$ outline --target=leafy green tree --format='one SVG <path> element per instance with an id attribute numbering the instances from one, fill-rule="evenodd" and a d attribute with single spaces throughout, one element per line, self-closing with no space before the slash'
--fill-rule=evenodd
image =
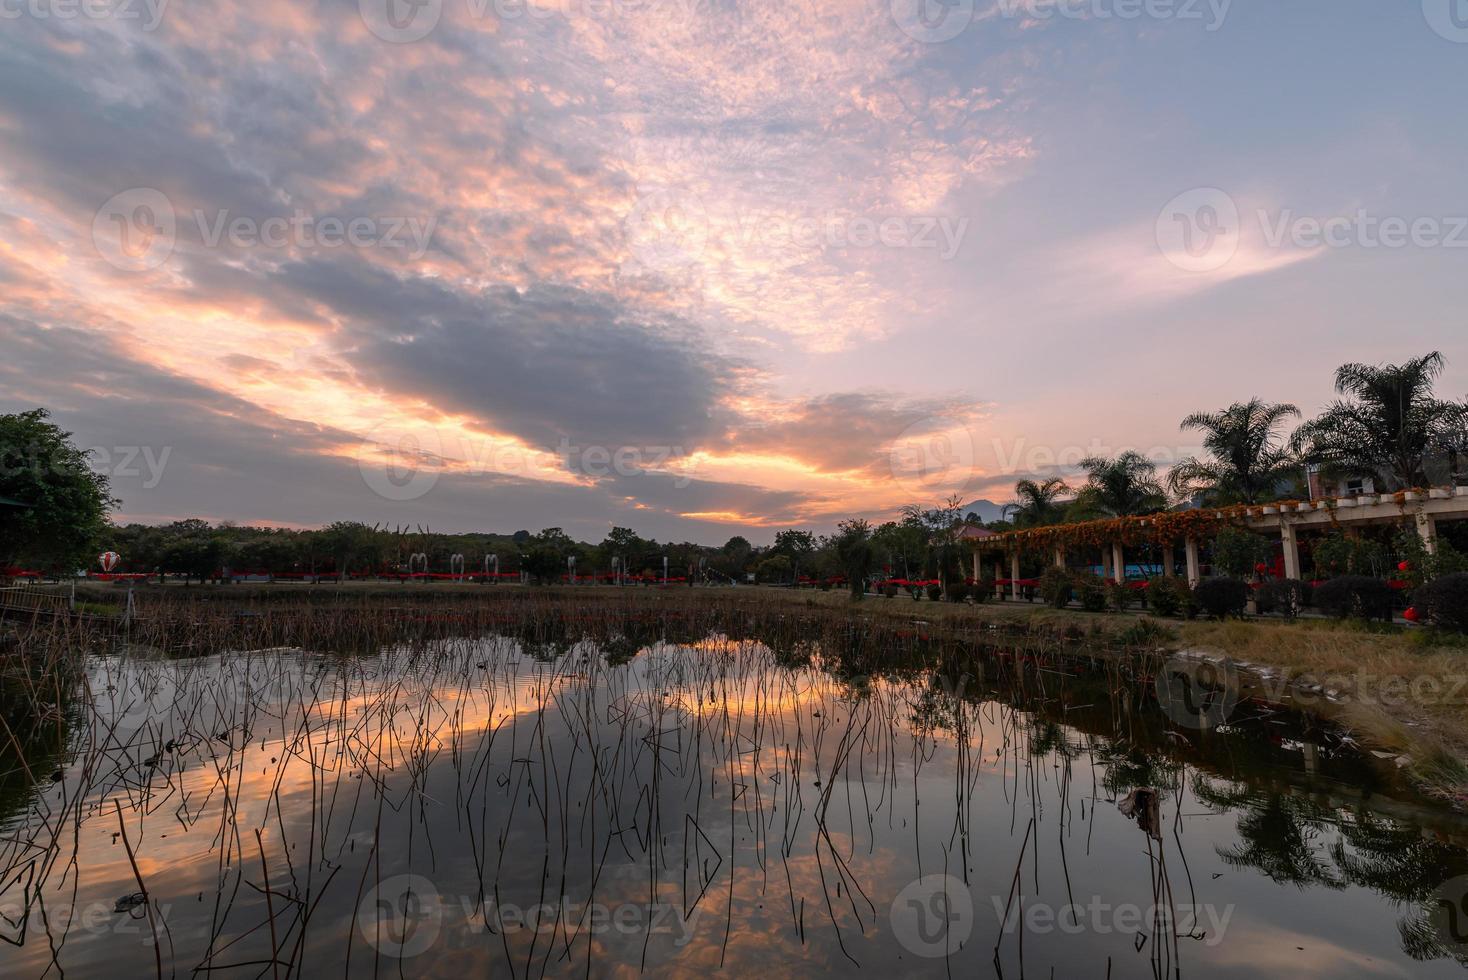
<path id="1" fill-rule="evenodd" d="M 1284 421 L 1301 415 L 1297 407 L 1287 403 L 1267 403 L 1256 397 L 1213 413 L 1203 412 L 1192 414 L 1183 420 L 1180 427 L 1204 432 L 1203 445 L 1208 454 L 1207 458 L 1188 457 L 1179 461 L 1169 474 L 1169 487 L 1173 492 L 1187 496 L 1200 492 L 1207 494 L 1212 503 L 1254 503 L 1273 498 L 1278 485 L 1292 476 L 1298 464 L 1288 445 L 1277 433 Z"/>
<path id="2" fill-rule="evenodd" d="M 835 550 L 844 573 L 847 577 L 853 601 L 859 601 L 864 598 L 866 581 L 875 562 L 876 549 L 872 540 L 872 530 L 870 524 L 862 519 L 853 519 L 838 523 L 838 533 L 835 539 Z"/>
<path id="3" fill-rule="evenodd" d="M 186 581 L 197 577 L 201 582 L 215 574 L 221 567 L 225 553 L 225 543 L 206 520 L 192 518 L 172 523 L 165 527 L 161 565 L 165 571 L 183 573 Z"/>
<path id="4" fill-rule="evenodd" d="M 111 496 L 108 476 L 94 472 L 89 465 L 89 454 L 70 443 L 71 435 L 51 422 L 47 410 L 37 410 L 0 416 L 0 499 L 0 547 L 0 566 L 35 564 L 49 570 L 75 570 L 90 564 L 108 527 L 107 512 L 116 502 Z"/>
<path id="5" fill-rule="evenodd" d="M 354 562 L 365 560 L 370 562 L 376 555 L 375 529 L 360 522 L 348 521 L 338 521 L 328 525 L 317 533 L 316 542 L 321 551 L 335 561 L 338 574 L 343 576 L 347 574 Z"/>
<path id="6" fill-rule="evenodd" d="M 1042 482 L 1026 479 L 1018 481 L 1015 486 L 1016 501 L 1005 506 L 1004 513 L 1013 519 L 1013 526 L 1021 528 L 1059 523 L 1065 517 L 1065 507 L 1061 505 L 1060 499 L 1073 493 L 1072 489 L 1060 478 L 1051 478 Z"/>
<path id="7" fill-rule="evenodd" d="M 1074 508 L 1082 514 L 1116 517 L 1144 515 L 1165 509 L 1167 505 L 1166 495 L 1157 479 L 1155 464 L 1138 452 L 1127 451 L 1114 458 L 1090 457 L 1081 461 L 1080 465 L 1088 473 L 1088 481 L 1078 495 Z"/>
<path id="8" fill-rule="evenodd" d="M 1335 390 L 1344 397 L 1330 406 L 1323 414 L 1299 427 L 1292 442 L 1305 461 L 1344 474 L 1380 478 L 1387 475 L 1399 489 L 1427 485 L 1426 463 L 1429 453 L 1451 439 L 1468 417 L 1468 405 L 1440 400 L 1433 396 L 1433 387 L 1446 362 L 1439 351 L 1396 365 L 1377 366 L 1353 363 L 1337 368 Z"/>

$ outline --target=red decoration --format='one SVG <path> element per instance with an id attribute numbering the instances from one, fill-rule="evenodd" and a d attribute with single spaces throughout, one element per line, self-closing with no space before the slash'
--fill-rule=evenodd
<path id="1" fill-rule="evenodd" d="M 1408 607 L 1403 614 L 1405 620 L 1414 623 L 1418 621 L 1419 615 L 1414 607 Z"/>
<path id="2" fill-rule="evenodd" d="M 1269 570 L 1269 566 L 1265 563 L 1260 563 L 1256 565 L 1256 571 L 1261 574 L 1267 574 Z"/>
<path id="3" fill-rule="evenodd" d="M 1411 568 L 1411 562 L 1408 560 L 1402 560 L 1397 567 L 1400 572 L 1408 572 Z"/>

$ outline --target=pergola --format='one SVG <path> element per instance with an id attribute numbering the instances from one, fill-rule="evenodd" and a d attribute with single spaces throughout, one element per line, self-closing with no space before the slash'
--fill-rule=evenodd
<path id="1" fill-rule="evenodd" d="M 1408 523 L 1414 525 L 1428 553 L 1436 553 L 1438 521 L 1468 519 L 1468 487 L 1426 489 L 1306 501 L 1284 501 L 1260 505 L 1192 509 L 1151 515 L 1037 527 L 972 537 L 974 579 L 978 582 L 982 552 L 1006 552 L 1011 560 L 1009 582 L 1013 597 L 1019 597 L 1020 555 L 1024 551 L 1053 553 L 1055 565 L 1065 568 L 1068 549 L 1079 546 L 1101 548 L 1103 569 L 1119 584 L 1125 581 L 1125 548 L 1150 542 L 1162 548 L 1164 575 L 1173 576 L 1176 545 L 1183 545 L 1188 583 L 1195 586 L 1201 578 L 1199 553 L 1200 541 L 1229 525 L 1280 537 L 1286 578 L 1301 578 L 1299 534 L 1303 531 Z M 996 580 L 1002 580 L 1002 567 L 996 558 Z"/>

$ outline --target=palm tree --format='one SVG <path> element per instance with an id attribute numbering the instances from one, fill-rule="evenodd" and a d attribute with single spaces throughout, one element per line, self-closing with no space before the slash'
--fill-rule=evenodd
<path id="1" fill-rule="evenodd" d="M 1336 391 L 1347 398 L 1335 402 L 1319 417 L 1299 427 L 1292 442 L 1305 461 L 1350 474 L 1377 477 L 1388 474 L 1400 489 L 1426 484 L 1425 457 L 1451 429 L 1468 417 L 1468 405 L 1434 399 L 1432 389 L 1446 362 L 1440 353 L 1435 351 L 1399 365 L 1376 366 L 1354 363 L 1341 366 L 1335 374 Z"/>
<path id="2" fill-rule="evenodd" d="M 1286 419 L 1299 417 L 1300 411 L 1294 404 L 1265 402 L 1256 397 L 1214 413 L 1199 412 L 1185 418 L 1179 428 L 1204 431 L 1203 445 L 1209 458 L 1188 457 L 1179 461 L 1168 475 L 1169 488 L 1175 493 L 1190 496 L 1199 491 L 1207 492 L 1218 503 L 1242 502 L 1251 504 L 1271 495 L 1280 481 L 1289 477 L 1295 464 L 1293 455 L 1277 434 L 1277 429 Z"/>
<path id="3" fill-rule="evenodd" d="M 1031 527 L 1056 523 L 1064 517 L 1064 509 L 1057 503 L 1060 497 L 1073 493 L 1072 489 L 1061 479 L 1052 477 L 1041 483 L 1028 479 L 1019 480 L 1015 486 L 1016 501 L 1004 506 L 1004 517 L 1012 516 L 1016 527 Z"/>
<path id="4" fill-rule="evenodd" d="M 1118 517 L 1151 513 L 1165 509 L 1167 505 L 1166 494 L 1157 479 L 1155 465 L 1140 453 L 1129 450 L 1114 458 L 1092 457 L 1081 460 L 1080 465 L 1088 473 L 1088 482 L 1081 490 L 1075 503 L 1082 512 Z"/>

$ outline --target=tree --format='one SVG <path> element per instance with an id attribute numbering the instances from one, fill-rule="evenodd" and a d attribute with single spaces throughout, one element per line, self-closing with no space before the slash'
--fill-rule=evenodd
<path id="1" fill-rule="evenodd" d="M 220 568 L 225 552 L 224 542 L 206 520 L 191 518 L 172 523 L 164 528 L 164 544 L 161 559 L 161 567 L 166 571 L 184 573 L 186 583 L 193 578 L 197 578 L 202 582 L 211 576 Z"/>
<path id="2" fill-rule="evenodd" d="M 1114 517 L 1143 515 L 1166 509 L 1167 498 L 1157 479 L 1155 466 L 1149 459 L 1134 451 L 1127 451 L 1114 458 L 1090 457 L 1081 461 L 1080 465 L 1088 473 L 1088 481 L 1078 495 L 1076 506 L 1083 512 Z"/>
<path id="3" fill-rule="evenodd" d="M 1426 485 L 1426 458 L 1430 450 L 1437 448 L 1468 418 L 1468 405 L 1439 400 L 1433 396 L 1433 385 L 1446 363 L 1440 352 L 1433 352 L 1398 365 L 1375 366 L 1351 362 L 1338 368 L 1335 378 L 1336 392 L 1345 397 L 1331 405 L 1323 414 L 1299 427 L 1292 442 L 1305 461 L 1351 476 L 1389 477 L 1398 489 Z"/>
<path id="4" fill-rule="evenodd" d="M 348 521 L 338 521 L 328 525 L 318 532 L 317 540 L 320 550 L 334 559 L 338 575 L 345 577 L 353 561 L 363 558 L 371 559 L 375 541 L 375 530 L 360 522 Z"/>
<path id="5" fill-rule="evenodd" d="M 848 580 L 853 601 L 859 601 L 864 598 L 866 581 L 871 572 L 874 563 L 876 550 L 872 540 L 872 530 L 869 523 L 861 518 L 839 522 L 835 545 L 835 550 L 843 571 Z"/>
<path id="6" fill-rule="evenodd" d="M 1207 493 L 1211 503 L 1256 503 L 1273 497 L 1277 486 L 1290 477 L 1298 463 L 1288 446 L 1279 436 L 1277 430 L 1285 420 L 1300 417 L 1299 408 L 1289 403 L 1268 403 L 1256 397 L 1213 413 L 1201 412 L 1190 415 L 1182 421 L 1180 428 L 1202 431 L 1208 458 L 1187 457 L 1179 461 L 1169 474 L 1169 489 L 1187 497 L 1199 492 Z"/>
<path id="7" fill-rule="evenodd" d="M 0 566 L 35 563 L 49 570 L 74 570 L 89 565 L 108 526 L 107 511 L 117 503 L 111 496 L 109 478 L 90 469 L 89 454 L 70 443 L 71 434 L 52 423 L 45 408 L 0 416 L 0 497 L 7 498 L 0 506 Z"/>
<path id="8" fill-rule="evenodd" d="M 1060 498 L 1074 492 L 1061 478 L 1050 478 L 1041 483 L 1028 479 L 1018 481 L 1015 486 L 1016 502 L 1006 505 L 1004 509 L 1005 516 L 1012 516 L 1015 527 L 1031 527 L 1057 523 L 1064 518 L 1064 509 L 1058 502 Z"/>
<path id="9" fill-rule="evenodd" d="M 904 523 L 909 522 L 921 528 L 925 533 L 929 557 L 935 560 L 937 577 L 942 589 L 946 593 L 948 581 L 955 577 L 962 577 L 958 567 L 959 533 L 965 525 L 961 516 L 963 500 L 962 495 L 954 494 L 944 500 L 939 506 L 926 510 L 914 504 L 904 508 Z"/>

